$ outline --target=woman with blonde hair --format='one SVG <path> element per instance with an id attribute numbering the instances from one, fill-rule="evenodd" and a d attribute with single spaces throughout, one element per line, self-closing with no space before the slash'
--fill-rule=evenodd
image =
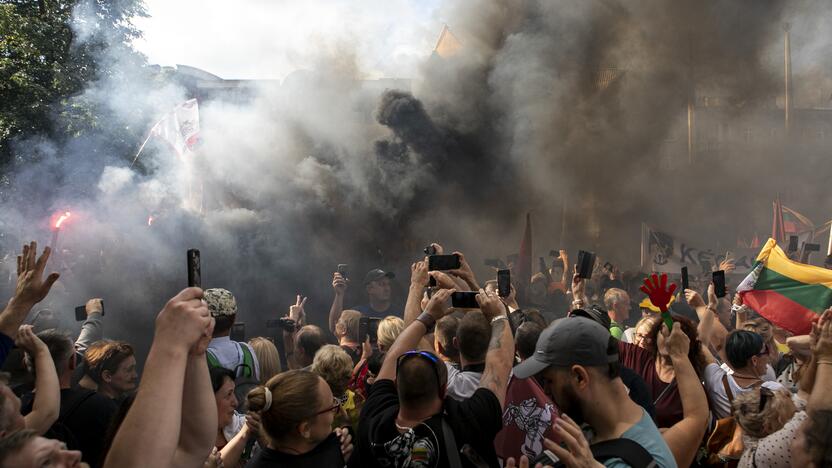
<path id="1" fill-rule="evenodd" d="M 278 352 L 273 342 L 267 338 L 261 337 L 256 337 L 251 339 L 248 343 L 253 349 L 260 367 L 261 384 L 264 383 L 282 371 Z"/>
<path id="2" fill-rule="evenodd" d="M 264 386 L 257 387 L 248 394 L 247 401 L 250 410 L 260 415 L 261 429 L 266 434 L 267 444 L 248 464 L 248 468 L 291 467 L 345 466 L 354 448 L 349 433 L 343 429 L 332 430 L 333 419 L 340 407 L 339 402 L 334 398 L 329 386 L 320 376 L 306 370 L 291 370 L 272 377 Z"/>
<path id="3" fill-rule="evenodd" d="M 348 388 L 353 369 L 352 361 L 348 354 L 338 345 L 324 345 L 315 355 L 311 370 L 325 380 L 335 398 L 339 401 L 341 408 L 334 421 L 334 427 L 340 427 L 346 425 L 357 428 L 359 414 L 364 401 L 362 397 Z"/>
<path id="4" fill-rule="evenodd" d="M 395 340 L 404 329 L 404 322 L 401 318 L 394 316 L 388 316 L 379 322 L 377 334 L 378 347 L 381 352 L 385 352 L 390 349 Z"/>

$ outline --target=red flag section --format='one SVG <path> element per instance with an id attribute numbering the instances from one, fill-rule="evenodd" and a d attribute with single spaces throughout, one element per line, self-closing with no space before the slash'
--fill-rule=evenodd
<path id="1" fill-rule="evenodd" d="M 558 414 L 558 410 L 534 378 L 520 379 L 512 377 L 507 390 L 505 408 L 503 415 L 503 429 L 497 436 L 495 440 L 495 449 L 498 456 L 503 459 L 510 457 L 517 459 L 524 454 L 532 459 L 538 456 L 543 450 L 543 441 L 544 437 L 559 443 L 559 439 L 555 434 L 553 426 Z"/>

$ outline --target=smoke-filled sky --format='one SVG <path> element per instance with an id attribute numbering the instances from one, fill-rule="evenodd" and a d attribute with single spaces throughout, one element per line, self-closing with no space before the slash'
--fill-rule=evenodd
<path id="1" fill-rule="evenodd" d="M 43 163 L 14 169 L 11 196 L 0 207 L 0 230 L 13 238 L 47 240 L 49 214 L 71 208 L 76 215 L 61 237 L 68 264 L 51 306 L 69 312 L 86 297 L 104 295 L 115 337 L 151 329 L 153 313 L 184 284 L 185 249 L 201 248 L 204 287 L 226 287 L 239 296 L 241 319 L 256 327 L 284 312 L 296 293 L 310 295 L 309 316 L 322 324 L 331 300 L 331 274 L 338 263 L 349 263 L 353 282 L 348 303 L 364 301 L 360 279 L 372 267 L 391 269 L 406 286 L 411 262 L 431 240 L 464 252 L 482 279 L 493 273 L 483 266 L 483 259 L 517 253 L 525 211 L 533 212 L 535 257 L 556 248 L 591 249 L 626 269 L 637 269 L 641 221 L 714 248 L 734 248 L 737 238 L 768 235 L 772 200 L 781 192 L 785 203 L 821 223 L 832 215 L 828 176 L 832 171 L 828 140 L 832 137 L 832 121 L 822 112 L 801 112 L 797 140 L 787 138 L 782 128 L 783 22 L 791 22 L 797 107 L 828 107 L 832 86 L 832 30 L 825 0 L 705 0 L 691 1 L 559 0 L 177 1 L 147 0 L 150 17 L 137 21 L 146 37 L 135 45 L 153 64 L 196 66 L 224 78 L 278 79 L 251 89 L 250 100 L 231 93 L 199 102 L 203 141 L 191 163 L 204 182 L 206 210 L 200 215 L 181 208 L 189 188 L 183 164 L 163 144 L 151 140 L 136 170 L 129 168 L 124 155 L 101 154 L 109 135 L 94 135 L 61 143 L 34 137 L 16 142 L 18 151 L 37 151 Z M 126 69 L 127 81 L 105 79 L 91 84 L 84 96 L 100 105 L 105 118 L 130 128 L 144 128 L 191 95 L 180 84 Z M 444 59 L 430 56 L 443 23 L 447 23 L 464 46 L 458 54 Z M 697 100 L 697 163 L 687 164 L 687 98 L 693 92 Z M 407 89 L 377 89 L 364 80 L 384 77 L 409 78 Z M 121 49 L 103 50 L 100 60 L 116 68 L 129 67 Z M 705 97 L 720 98 L 718 108 L 701 108 Z"/>
<path id="2" fill-rule="evenodd" d="M 354 45 L 363 72 L 367 77 L 416 75 L 419 62 L 430 55 L 442 24 L 438 9 L 442 0 L 283 0 L 244 0 L 231 3 L 223 0 L 145 0 L 150 17 L 136 22 L 144 33 L 144 39 L 136 43 L 136 47 L 148 56 L 150 62 L 165 65 L 186 64 L 204 69 L 228 79 L 281 79 L 294 70 L 311 67 L 319 49 L 332 47 L 340 41 Z"/>

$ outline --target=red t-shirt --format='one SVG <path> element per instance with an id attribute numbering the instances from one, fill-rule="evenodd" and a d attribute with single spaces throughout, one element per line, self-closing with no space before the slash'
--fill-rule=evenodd
<path id="1" fill-rule="evenodd" d="M 675 380 L 669 384 L 660 380 L 655 368 L 656 356 L 650 351 L 629 343 L 619 342 L 619 359 L 622 365 L 630 368 L 642 377 L 651 391 L 654 402 L 656 423 L 659 428 L 669 428 L 683 419 L 683 409 L 681 400 Z"/>

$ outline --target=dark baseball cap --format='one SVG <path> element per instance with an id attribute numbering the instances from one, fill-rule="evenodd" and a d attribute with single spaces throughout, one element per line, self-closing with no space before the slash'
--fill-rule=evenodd
<path id="1" fill-rule="evenodd" d="M 364 285 L 368 284 L 372 282 L 386 277 L 391 279 L 395 278 L 395 274 L 391 272 L 386 272 L 381 269 L 374 269 L 370 271 L 365 275 Z"/>
<path id="2" fill-rule="evenodd" d="M 607 350 L 610 338 L 609 330 L 605 328 L 594 320 L 579 316 L 574 316 L 557 320 L 544 330 L 539 337 L 534 354 L 514 368 L 514 376 L 521 379 L 530 377 L 542 371 L 550 366 L 565 368 L 574 365 L 580 365 L 588 367 L 598 367 L 607 365 L 618 360 L 618 352 L 608 355 Z"/>

